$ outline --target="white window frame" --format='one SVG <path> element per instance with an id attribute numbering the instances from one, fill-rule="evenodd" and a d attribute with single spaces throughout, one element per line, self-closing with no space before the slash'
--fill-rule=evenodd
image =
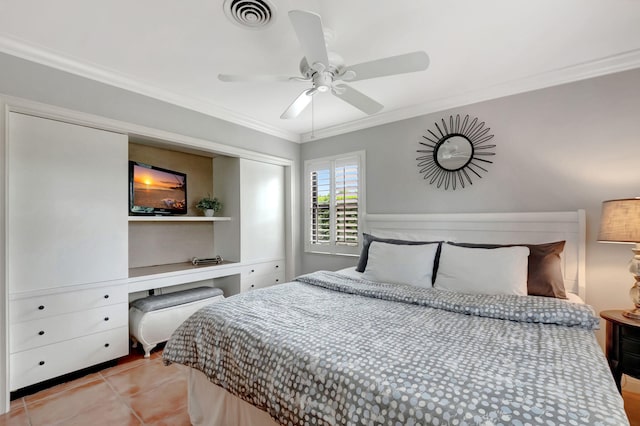
<path id="1" fill-rule="evenodd" d="M 304 161 L 304 250 L 308 253 L 315 253 L 336 255 L 359 256 L 362 245 L 362 236 L 366 206 L 366 193 L 365 189 L 366 171 L 365 169 L 366 159 L 365 151 L 357 151 L 348 153 L 325 157 L 312 159 Z M 336 196 L 335 185 L 335 164 L 339 161 L 354 157 L 358 159 L 358 242 L 357 246 L 336 245 L 336 222 L 334 205 Z M 310 178 L 311 170 L 316 168 L 317 164 L 330 163 L 331 187 L 330 234 L 330 239 L 329 243 L 319 244 L 312 244 L 310 240 L 311 228 L 311 217 L 310 213 L 311 207 Z"/>

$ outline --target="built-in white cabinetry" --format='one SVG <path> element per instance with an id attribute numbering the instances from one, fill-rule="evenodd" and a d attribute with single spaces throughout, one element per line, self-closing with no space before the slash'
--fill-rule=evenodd
<path id="1" fill-rule="evenodd" d="M 13 296 L 10 303 L 10 389 L 15 390 L 74 371 L 120 357 L 128 353 L 128 292 L 126 284 L 89 288 L 82 286 L 64 291 L 37 295 Z"/>
<path id="2" fill-rule="evenodd" d="M 221 157 L 214 159 L 214 193 L 226 201 L 224 214 L 239 220 L 217 225 L 214 235 L 216 249 L 223 257 L 240 261 L 244 267 L 241 278 L 241 292 L 280 283 L 285 281 L 285 175 L 283 166 L 240 158 Z"/>
<path id="3" fill-rule="evenodd" d="M 127 137 L 124 135 L 11 112 L 9 119 L 8 170 L 8 217 L 9 293 L 121 279 L 127 276 L 127 178 Z"/>
<path id="4" fill-rule="evenodd" d="M 8 390 L 16 390 L 128 354 L 128 303 L 133 295 L 153 289 L 185 286 L 206 282 L 221 288 L 227 296 L 280 283 L 288 280 L 285 248 L 292 253 L 291 178 L 292 161 L 228 146 L 72 112 L 30 105 L 9 107 L 0 140 L 4 138 L 6 195 L 4 206 L 6 229 L 5 250 L 7 311 L 3 323 L 7 346 L 3 344 L 0 372 L 4 411 L 8 409 Z M 213 195 L 222 200 L 225 209 L 213 219 L 192 215 L 170 217 L 128 216 L 128 160 L 131 152 L 129 134 L 172 152 L 195 152 L 213 160 Z M 189 260 L 194 256 L 200 257 L 220 254 L 226 261 L 219 265 L 193 266 Z M 211 187 L 211 181 L 192 171 L 201 186 Z M 57 119 L 38 117 L 32 110 Z M 156 230 L 170 228 L 174 236 Z M 129 253 L 144 253 L 130 261 Z M 175 232 L 185 244 L 176 244 Z"/>
<path id="5" fill-rule="evenodd" d="M 256 263 L 252 264 L 245 268 L 245 271 L 241 279 L 241 291 L 248 291 L 273 285 L 285 282 L 284 260 L 279 260 L 270 262 Z"/>
<path id="6" fill-rule="evenodd" d="M 128 354 L 127 307 L 128 244 L 127 239 L 127 136 L 121 134 L 73 124 L 11 112 L 8 118 L 7 165 L 7 283 L 9 295 L 9 315 L 10 389 L 15 390 L 35 383 L 124 355 Z"/>
<path id="7" fill-rule="evenodd" d="M 241 243 L 241 262 L 256 262 L 285 259 L 285 250 L 284 170 L 282 166 L 244 159 L 240 159 L 240 205 L 241 225 L 240 229 Z"/>

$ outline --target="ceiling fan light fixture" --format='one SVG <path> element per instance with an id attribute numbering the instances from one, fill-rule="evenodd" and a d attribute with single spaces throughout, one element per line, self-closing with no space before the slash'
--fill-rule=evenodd
<path id="1" fill-rule="evenodd" d="M 224 13 L 231 22 L 246 29 L 258 30 L 263 29 L 272 24 L 275 19 L 275 6 L 268 0 L 225 0 L 223 6 Z"/>
<path id="2" fill-rule="evenodd" d="M 327 92 L 332 85 L 333 81 L 333 75 L 329 72 L 321 72 L 313 74 L 313 79 L 314 87 L 321 92 Z"/>

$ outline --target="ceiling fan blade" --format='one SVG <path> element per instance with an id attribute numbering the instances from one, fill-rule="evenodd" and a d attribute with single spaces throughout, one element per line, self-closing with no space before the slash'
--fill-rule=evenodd
<path id="1" fill-rule="evenodd" d="M 430 63 L 428 55 L 424 52 L 419 51 L 390 57 L 362 63 L 347 67 L 342 74 L 349 73 L 347 74 L 355 73 L 355 77 L 349 78 L 345 77 L 344 80 L 351 81 L 356 81 L 386 76 L 406 73 L 426 70 Z"/>
<path id="2" fill-rule="evenodd" d="M 329 65 L 328 55 L 320 15 L 311 12 L 300 10 L 292 10 L 288 12 L 290 20 L 303 49 L 303 51 L 308 63 L 312 68 L 316 69 L 315 64 L 322 64 L 326 69 Z"/>
<path id="3" fill-rule="evenodd" d="M 379 103 L 355 89 L 345 84 L 337 84 L 332 92 L 336 96 L 369 115 L 375 114 L 383 109 L 383 105 Z"/>
<path id="4" fill-rule="evenodd" d="M 307 81 L 298 77 L 294 77 L 277 75 L 245 75 L 223 74 L 218 74 L 218 80 L 225 82 L 277 82 L 300 81 Z"/>
<path id="5" fill-rule="evenodd" d="M 308 106 L 312 99 L 312 96 L 318 91 L 313 88 L 312 89 L 308 89 L 302 92 L 293 102 L 283 113 L 280 117 L 282 119 L 290 119 L 295 118 Z"/>

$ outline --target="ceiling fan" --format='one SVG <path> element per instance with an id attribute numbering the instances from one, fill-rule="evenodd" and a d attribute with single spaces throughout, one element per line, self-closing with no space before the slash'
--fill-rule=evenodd
<path id="1" fill-rule="evenodd" d="M 426 70 L 429 64 L 429 57 L 425 52 L 420 51 L 384 58 L 345 67 L 342 57 L 327 50 L 321 18 L 317 13 L 300 10 L 291 10 L 288 15 L 305 54 L 300 63 L 301 77 L 269 75 L 241 75 L 219 74 L 218 79 L 224 82 L 312 82 L 312 87 L 303 91 L 284 112 L 280 118 L 285 119 L 295 118 L 309 105 L 313 96 L 320 92 L 329 92 L 369 115 L 382 111 L 383 105 L 345 83 L 338 83 L 338 81 L 355 81 Z"/>

